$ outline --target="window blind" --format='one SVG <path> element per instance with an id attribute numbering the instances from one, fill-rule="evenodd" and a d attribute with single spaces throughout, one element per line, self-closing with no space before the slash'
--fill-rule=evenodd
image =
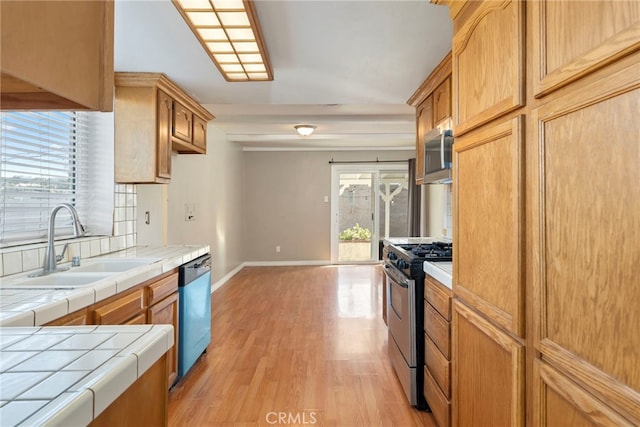
<path id="1" fill-rule="evenodd" d="M 0 112 L 1 147 L 0 152 L 0 246 L 45 241 L 47 236 L 49 214 L 54 207 L 65 202 L 75 206 L 84 227 L 90 228 L 91 193 L 90 182 L 92 159 L 90 145 L 90 116 L 84 113 L 50 111 L 46 112 Z M 56 218 L 55 237 L 72 236 L 71 218 L 66 210 L 61 210 Z"/>

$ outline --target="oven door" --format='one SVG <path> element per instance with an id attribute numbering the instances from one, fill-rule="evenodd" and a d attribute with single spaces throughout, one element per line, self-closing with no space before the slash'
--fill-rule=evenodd
<path id="1" fill-rule="evenodd" d="M 415 299 L 415 281 L 407 278 L 394 267 L 387 264 L 385 270 L 387 281 L 387 314 L 389 330 L 388 335 L 388 352 L 390 361 L 408 400 L 411 405 L 418 405 L 417 368 L 416 342 L 415 335 L 416 326 Z"/>
<path id="2" fill-rule="evenodd" d="M 416 337 L 415 281 L 406 277 L 394 267 L 386 263 L 385 270 L 387 278 L 387 312 L 389 331 L 398 347 L 406 363 L 410 367 L 415 367 L 417 363 L 416 348 Z"/>

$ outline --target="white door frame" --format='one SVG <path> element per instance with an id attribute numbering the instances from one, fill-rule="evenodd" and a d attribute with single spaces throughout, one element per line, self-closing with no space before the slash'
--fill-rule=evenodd
<path id="1" fill-rule="evenodd" d="M 331 264 L 340 264 L 344 263 L 353 264 L 359 262 L 338 262 L 338 236 L 339 232 L 338 228 L 339 212 L 339 178 L 341 173 L 357 172 L 368 173 L 372 173 L 373 177 L 373 192 L 375 201 L 374 206 L 374 212 L 372 236 L 372 248 L 371 259 L 367 261 L 363 261 L 358 263 L 368 263 L 377 262 L 378 258 L 378 249 L 379 233 L 378 218 L 380 210 L 380 199 L 379 190 L 380 172 L 388 170 L 402 170 L 407 171 L 409 166 L 405 163 L 385 163 L 371 162 L 373 163 L 343 164 L 332 164 L 331 169 Z"/>

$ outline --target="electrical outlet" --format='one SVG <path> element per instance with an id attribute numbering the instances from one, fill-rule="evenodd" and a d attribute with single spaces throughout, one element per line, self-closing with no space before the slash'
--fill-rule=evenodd
<path id="1" fill-rule="evenodd" d="M 447 228 L 442 228 L 442 236 L 445 237 L 447 236 Z"/>
<path id="2" fill-rule="evenodd" d="M 281 247 L 278 245 L 275 247 L 276 253 L 280 253 L 281 251 Z"/>
<path id="3" fill-rule="evenodd" d="M 185 203 L 185 221 L 191 221 L 195 220 L 195 204 L 191 203 L 187 203 L 186 205 Z"/>

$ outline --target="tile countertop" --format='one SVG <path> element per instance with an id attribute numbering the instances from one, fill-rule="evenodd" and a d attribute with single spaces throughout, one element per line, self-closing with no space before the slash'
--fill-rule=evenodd
<path id="1" fill-rule="evenodd" d="M 446 286 L 450 289 L 452 289 L 452 262 L 433 262 L 425 261 L 423 265 L 423 269 L 425 273 L 431 276 Z"/>
<path id="2" fill-rule="evenodd" d="M 0 329 L 0 424 L 4 427 L 12 426 L 87 425 L 105 409 L 173 346 L 173 327 L 169 325 L 134 325 L 130 326 L 22 327 L 7 327 Z"/>
<path id="3" fill-rule="evenodd" d="M 87 286 L 78 287 L 74 289 L 18 289 L 13 284 L 25 279 L 30 272 L 7 276 L 0 278 L 0 326 L 39 326 L 100 301 L 181 265 L 209 252 L 209 246 L 199 245 L 191 246 L 136 247 L 94 258 L 92 260 L 108 258 L 153 258 L 159 261 L 123 272 L 110 275 Z"/>

